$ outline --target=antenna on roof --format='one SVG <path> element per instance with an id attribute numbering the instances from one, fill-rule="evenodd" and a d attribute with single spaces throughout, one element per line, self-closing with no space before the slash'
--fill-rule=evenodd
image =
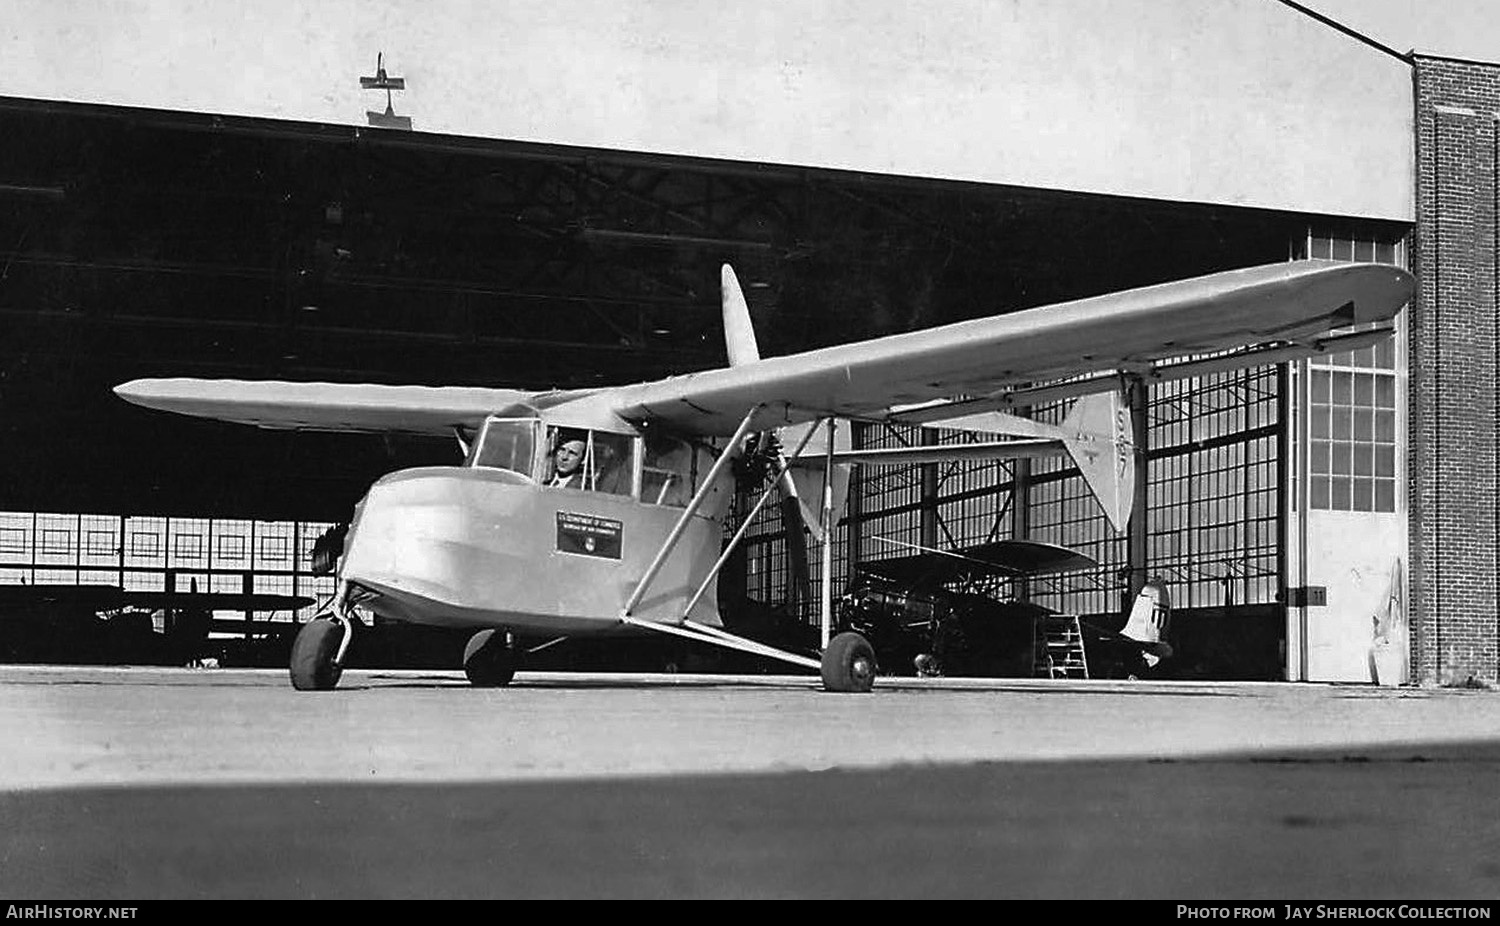
<path id="1" fill-rule="evenodd" d="M 387 94 L 387 106 L 384 113 L 367 110 L 367 118 L 370 125 L 375 127 L 392 128 L 410 130 L 413 122 L 409 116 L 399 116 L 394 113 L 392 102 L 392 91 L 405 89 L 404 77 L 389 77 L 383 65 L 383 52 L 377 54 L 377 67 L 375 76 L 371 77 L 363 76 L 359 77 L 361 89 L 385 90 Z"/>

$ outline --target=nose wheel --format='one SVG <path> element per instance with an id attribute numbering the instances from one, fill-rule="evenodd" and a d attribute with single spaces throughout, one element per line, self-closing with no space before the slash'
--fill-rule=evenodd
<path id="1" fill-rule="evenodd" d="M 322 615 L 304 624 L 297 634 L 292 647 L 289 668 L 293 688 L 304 691 L 330 690 L 336 687 L 342 672 L 342 656 L 346 649 L 345 642 L 350 632 L 348 621 L 338 619 L 331 615 Z"/>
<path id="2" fill-rule="evenodd" d="M 836 692 L 867 692 L 871 690 L 876 672 L 875 654 L 869 642 L 859 633 L 849 631 L 838 634 L 831 639 L 821 658 L 821 675 L 825 690 Z"/>
<path id="3" fill-rule="evenodd" d="M 508 633 L 504 629 L 493 628 L 479 631 L 471 638 L 465 648 L 463 663 L 465 674 L 472 685 L 478 687 L 501 687 L 510 684 L 515 674 L 517 658 Z"/>

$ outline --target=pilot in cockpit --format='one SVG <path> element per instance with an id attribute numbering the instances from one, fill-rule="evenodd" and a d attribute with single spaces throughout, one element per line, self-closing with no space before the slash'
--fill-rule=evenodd
<path id="1" fill-rule="evenodd" d="M 583 466 L 586 454 L 587 442 L 582 434 L 566 431 L 559 434 L 557 445 L 553 453 L 553 475 L 546 484 L 557 487 L 584 488 L 584 471 Z"/>

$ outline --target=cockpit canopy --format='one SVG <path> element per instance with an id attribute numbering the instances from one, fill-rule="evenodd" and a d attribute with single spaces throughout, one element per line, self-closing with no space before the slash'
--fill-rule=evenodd
<path id="1" fill-rule="evenodd" d="M 488 418 L 471 444 L 464 465 L 470 467 L 506 470 L 544 487 L 565 491 L 589 491 L 631 497 L 649 504 L 685 507 L 695 491 L 699 476 L 700 457 L 707 457 L 707 451 L 672 436 L 570 426 L 545 420 L 541 414 L 527 409 L 525 413 L 509 411 Z M 704 473 L 711 460 L 703 460 Z"/>

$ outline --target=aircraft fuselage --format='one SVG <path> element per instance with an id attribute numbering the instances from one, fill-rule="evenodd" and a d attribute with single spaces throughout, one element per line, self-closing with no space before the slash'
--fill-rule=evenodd
<path id="1" fill-rule="evenodd" d="M 374 483 L 357 509 L 348 534 L 339 579 L 375 595 L 361 597 L 358 602 L 382 618 L 449 627 L 504 627 L 521 632 L 568 635 L 622 629 L 621 610 L 682 513 L 681 508 L 644 504 L 628 496 L 542 486 L 506 470 L 466 467 L 427 467 L 393 472 Z M 722 529 L 717 517 L 692 515 L 678 544 L 631 614 L 639 619 L 676 623 L 684 617 L 680 610 L 710 572 L 721 548 Z M 720 626 L 712 583 L 690 615 L 697 622 Z"/>

